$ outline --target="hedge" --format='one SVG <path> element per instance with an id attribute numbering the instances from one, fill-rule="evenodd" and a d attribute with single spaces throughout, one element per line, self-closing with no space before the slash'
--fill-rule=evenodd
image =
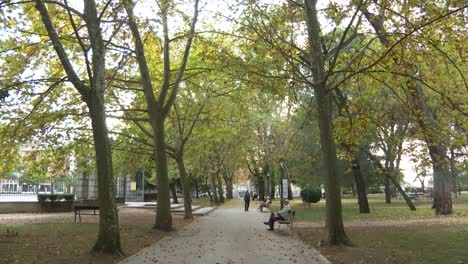
<path id="1" fill-rule="evenodd" d="M 61 202 L 63 201 L 70 202 L 74 201 L 74 194 L 39 194 L 37 195 L 39 203 L 54 202 Z"/>

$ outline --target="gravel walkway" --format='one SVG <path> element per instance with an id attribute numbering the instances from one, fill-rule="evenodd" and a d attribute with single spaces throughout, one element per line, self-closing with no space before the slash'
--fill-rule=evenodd
<path id="1" fill-rule="evenodd" d="M 329 262 L 314 249 L 295 238 L 286 229 L 271 231 L 267 231 L 267 226 L 262 223 L 268 218 L 269 214 L 256 211 L 245 212 L 239 208 L 218 208 L 207 216 L 199 217 L 191 224 L 171 234 L 167 237 L 121 262 L 127 264 L 145 263 L 204 264 L 244 263 L 263 264 L 274 264 L 299 263 L 316 264 Z"/>

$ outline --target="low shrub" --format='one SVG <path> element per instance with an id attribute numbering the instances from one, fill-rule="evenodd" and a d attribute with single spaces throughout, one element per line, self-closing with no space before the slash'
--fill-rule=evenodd
<path id="1" fill-rule="evenodd" d="M 308 203 L 310 207 L 310 203 L 316 203 L 320 201 L 322 194 L 322 193 L 321 189 L 317 187 L 307 186 L 301 190 L 300 194 L 304 202 Z"/>
<path id="2" fill-rule="evenodd" d="M 74 200 L 74 195 L 72 194 L 39 194 L 37 195 L 39 203 L 55 202 L 59 202 L 63 201 L 68 202 L 73 202 Z"/>

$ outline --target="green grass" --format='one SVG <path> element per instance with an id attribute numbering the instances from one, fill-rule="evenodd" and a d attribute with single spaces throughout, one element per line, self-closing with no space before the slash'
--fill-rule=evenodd
<path id="1" fill-rule="evenodd" d="M 364 263 L 369 264 L 390 264 L 399 263 L 422 264 L 459 263 L 468 263 L 468 253 L 465 242 L 468 235 L 468 227 L 461 224 L 457 225 L 437 224 L 432 225 L 418 224 L 419 225 L 380 227 L 371 226 L 361 227 L 349 227 L 345 230 L 355 246 L 351 247 L 324 247 L 318 249 L 325 257 L 333 263 L 360 264 Z M 294 230 L 298 236 L 307 243 L 315 247 L 319 239 L 324 237 L 324 228 L 299 228 Z"/>
<path id="2" fill-rule="evenodd" d="M 359 214 L 359 209 L 356 198 L 342 198 L 342 212 L 344 221 L 357 220 L 395 220 L 418 219 L 436 218 L 432 209 L 432 201 L 423 199 L 414 201 L 417 211 L 410 210 L 403 199 L 399 198 L 393 198 L 391 204 L 386 204 L 383 195 L 374 195 L 369 197 L 370 214 Z M 292 206 L 296 211 L 296 219 L 307 221 L 319 221 L 325 219 L 325 202 L 323 199 L 318 203 L 310 205 L 310 208 L 299 199 L 301 198 L 296 198 L 290 202 Z M 454 217 L 464 216 L 468 216 L 468 193 L 464 193 L 456 199 L 453 199 L 453 203 Z M 279 210 L 279 200 L 275 200 L 269 210 L 275 211 Z"/>

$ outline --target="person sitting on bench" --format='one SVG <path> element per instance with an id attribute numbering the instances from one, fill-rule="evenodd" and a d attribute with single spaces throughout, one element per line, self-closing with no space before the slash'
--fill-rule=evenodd
<path id="1" fill-rule="evenodd" d="M 263 211 L 263 209 L 264 207 L 268 208 L 271 203 L 271 199 L 268 197 L 270 196 L 266 196 L 266 197 L 265 201 L 261 203 L 257 209 L 261 211 L 262 213 Z"/>
<path id="2" fill-rule="evenodd" d="M 274 230 L 274 222 L 280 220 L 287 220 L 288 218 L 289 210 L 290 212 L 291 208 L 289 205 L 289 201 L 285 199 L 284 204 L 285 204 L 282 210 L 278 211 L 277 213 L 273 212 L 272 212 L 268 221 L 269 222 L 264 222 L 265 225 L 269 225 L 269 229 L 266 230 Z"/>

